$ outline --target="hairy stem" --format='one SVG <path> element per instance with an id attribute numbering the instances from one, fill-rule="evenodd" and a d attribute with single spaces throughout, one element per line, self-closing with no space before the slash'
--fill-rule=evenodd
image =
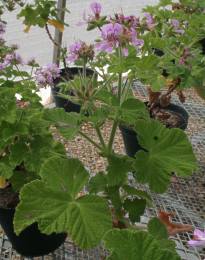
<path id="1" fill-rule="evenodd" d="M 100 128 L 97 126 L 96 125 L 95 129 L 101 144 L 105 149 L 106 147 L 106 145 L 103 138 Z"/>
<path id="2" fill-rule="evenodd" d="M 79 134 L 92 144 L 97 148 L 100 150 L 102 150 L 102 147 L 94 141 L 88 136 L 82 132 L 80 131 L 79 130 Z"/>
<path id="3" fill-rule="evenodd" d="M 113 127 L 112 128 L 110 137 L 108 145 L 108 151 L 111 152 L 112 152 L 112 148 L 116 132 L 118 126 L 118 122 L 116 119 L 113 124 Z"/>

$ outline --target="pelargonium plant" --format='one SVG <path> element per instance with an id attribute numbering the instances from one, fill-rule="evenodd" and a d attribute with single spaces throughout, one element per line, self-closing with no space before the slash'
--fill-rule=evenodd
<path id="1" fill-rule="evenodd" d="M 0 114 L 0 134 L 1 138 L 0 145 L 0 189 L 5 188 L 11 195 L 16 194 L 16 199 L 12 205 L 1 205 L 1 207 L 15 207 L 19 199 L 18 194 L 24 184 L 39 178 L 39 173 L 41 166 L 45 160 L 56 154 L 60 154 L 65 157 L 65 151 L 62 145 L 57 143 L 54 139 L 50 131 L 50 123 L 43 118 L 44 111 L 40 98 L 37 94 L 39 89 L 34 80 L 32 71 L 34 72 L 38 66 L 37 62 L 33 58 L 26 62 L 21 57 L 18 53 L 17 46 L 8 46 L 4 39 L 4 35 L 6 27 L 4 23 L 0 21 L 0 33 L 2 41 L 0 49 L 0 95 L 1 99 Z M 24 68 L 24 66 L 30 66 L 30 71 Z M 11 202 L 8 198 L 7 202 Z"/>
<path id="2" fill-rule="evenodd" d="M 151 29 L 148 24 L 147 28 L 140 27 L 141 34 L 146 43 L 144 47 L 144 57 L 142 60 L 146 69 L 146 63 L 151 59 L 148 66 L 152 67 L 152 72 L 148 77 L 144 72 L 137 71 L 138 77 L 152 88 L 150 90 L 152 100 L 151 105 L 155 106 L 157 103 L 165 107 L 170 104 L 171 94 L 176 91 L 181 102 L 185 101 L 184 91 L 189 88 L 193 88 L 198 89 L 199 94 L 203 97 L 205 64 L 204 55 L 204 49 L 203 45 L 205 33 L 203 23 L 204 25 L 205 18 L 204 7 L 205 9 L 204 1 L 187 1 L 181 0 L 177 2 L 171 0 L 165 1 L 161 0 L 156 6 L 149 6 L 145 8 L 145 20 L 149 13 L 149 15 L 153 25 Z M 160 91 L 166 88 L 168 89 L 166 93 L 161 93 Z"/>
<path id="3" fill-rule="evenodd" d="M 69 140 L 78 135 L 82 136 L 96 148 L 100 156 L 107 160 L 107 169 L 92 176 L 78 158 L 70 158 L 57 154 L 47 160 L 42 166 L 39 173 L 39 178 L 25 185 L 20 192 L 20 202 L 17 207 L 14 222 L 15 231 L 18 235 L 25 228 L 33 223 L 37 222 L 39 228 L 43 233 L 50 234 L 54 232 L 67 232 L 75 244 L 83 248 L 92 248 L 104 242 L 105 247 L 110 251 L 109 259 L 180 259 L 175 250 L 175 243 L 167 239 L 170 234 L 159 218 L 153 218 L 144 228 L 139 222 L 147 206 L 151 206 L 151 196 L 142 188 L 138 186 L 142 184 L 153 192 L 162 193 L 168 189 L 173 171 L 180 177 L 190 176 L 197 167 L 196 160 L 186 134 L 181 129 L 168 129 L 159 122 L 151 119 L 145 104 L 132 96 L 132 82 L 136 75 L 132 71 L 141 59 L 140 55 L 143 51 L 143 44 L 147 44 L 140 37 L 138 18 L 133 16 L 125 17 L 120 14 L 113 17 L 101 17 L 99 4 L 95 3 L 91 7 L 97 15 L 91 14 L 92 19 L 88 19 L 88 26 L 99 28 L 99 37 L 93 45 L 95 50 L 91 58 L 85 55 L 82 42 L 72 45 L 68 54 L 68 60 L 78 63 L 84 61 L 84 67 L 91 67 L 97 75 L 101 76 L 101 81 L 97 81 L 95 76 L 88 80 L 85 72 L 67 83 L 77 92 L 79 88 L 90 95 L 80 97 L 82 106 L 85 102 L 89 102 L 90 108 L 87 114 L 82 111 L 78 113 L 66 113 L 62 108 L 44 110 L 44 119 L 55 126 L 63 137 Z M 142 148 L 133 158 L 117 153 L 113 147 L 117 129 L 120 124 L 129 124 L 136 131 Z M 94 129 L 98 138 L 94 140 L 84 132 L 82 127 L 84 123 L 89 123 Z M 102 128 L 108 120 L 112 124 L 108 140 L 102 133 Z"/>

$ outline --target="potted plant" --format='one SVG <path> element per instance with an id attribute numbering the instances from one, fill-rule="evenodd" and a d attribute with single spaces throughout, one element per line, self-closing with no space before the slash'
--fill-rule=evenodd
<path id="1" fill-rule="evenodd" d="M 178 96 L 180 101 L 184 103 L 186 98 L 185 93 L 186 89 L 191 88 L 195 88 L 203 97 L 204 85 L 204 62 L 203 51 L 199 43 L 202 38 L 203 33 L 203 29 L 197 31 L 197 27 L 202 28 L 202 24 L 204 20 L 204 14 L 202 11 L 203 7 L 199 10 L 199 2 L 195 3 L 195 8 L 190 4 L 192 7 L 182 8 L 176 8 L 175 4 L 171 1 L 161 1 L 158 5 L 145 8 L 145 13 L 143 18 L 139 21 L 138 26 L 139 34 L 145 43 L 142 49 L 141 55 L 137 62 L 136 66 L 132 66 L 132 71 L 136 73 L 136 77 L 148 87 L 148 100 L 147 105 L 149 109 L 151 117 L 159 120 L 168 127 L 178 127 L 182 129 L 186 129 L 188 122 L 188 114 L 184 108 L 178 105 L 171 103 L 171 98 L 174 91 Z M 126 149 L 127 155 L 134 156 L 137 150 L 141 149 L 137 140 L 136 133 L 130 127 L 122 126 L 121 129 Z M 174 9 L 169 9 L 171 4 Z"/>
<path id="2" fill-rule="evenodd" d="M 57 248 L 66 240 L 66 233 L 46 235 L 40 232 L 36 223 L 29 226 L 18 236 L 14 233 L 13 221 L 17 206 L 21 200 L 19 193 L 24 185 L 40 178 L 39 172 L 43 163 L 50 157 L 54 155 L 67 156 L 63 146 L 55 141 L 50 131 L 50 123 L 43 118 L 43 107 L 37 94 L 38 89 L 33 79 L 33 75 L 23 70 L 23 63 L 22 59 L 18 53 L 15 46 L 9 47 L 3 39 L 3 34 L 5 30 L 5 23 L 0 20 L 0 34 L 1 38 L 0 57 L 0 96 L 1 100 L 0 113 L 0 134 L 1 138 L 0 145 L 0 223 L 11 243 L 13 247 L 19 253 L 25 256 L 33 257 L 47 254 L 53 251 Z M 32 59 L 27 64 L 31 66 L 32 70 L 37 66 L 36 62 Z"/>
<path id="3" fill-rule="evenodd" d="M 82 78 L 88 82 L 92 80 L 92 77 L 96 77 L 96 76 L 91 68 L 84 67 L 88 59 L 88 61 L 93 59 L 94 53 L 93 46 L 89 45 L 82 41 L 79 41 L 70 46 L 69 51 L 70 55 L 67 55 L 68 50 L 62 48 L 62 57 L 64 68 L 62 68 L 60 72 L 60 76 L 54 82 L 53 86 L 51 86 L 51 91 L 57 108 L 58 107 L 64 108 L 66 112 L 75 112 L 79 113 L 81 109 L 82 103 L 79 101 L 81 100 L 80 96 L 84 96 L 85 99 L 87 94 L 83 88 L 78 88 L 71 85 L 77 77 L 79 82 Z M 67 65 L 74 61 L 77 56 L 78 60 L 78 66 L 71 66 Z M 83 112 L 87 108 L 82 108 Z"/>
<path id="4" fill-rule="evenodd" d="M 24 18 L 24 23 L 26 26 L 25 31 L 28 32 L 31 26 L 39 26 L 46 29 L 47 34 L 52 43 L 60 48 L 61 58 L 63 65 L 59 72 L 59 77 L 53 80 L 47 80 L 46 82 L 38 81 L 40 87 L 45 87 L 50 86 L 51 90 L 54 100 L 56 106 L 64 108 L 68 112 L 80 112 L 81 106 L 82 105 L 78 103 L 79 101 L 78 95 L 85 95 L 82 90 L 78 90 L 76 93 L 73 88 L 70 88 L 70 81 L 81 73 L 81 77 L 87 77 L 88 79 L 94 76 L 94 72 L 89 68 L 85 68 L 84 65 L 86 63 L 86 59 L 92 59 L 94 54 L 92 45 L 85 44 L 85 42 L 79 41 L 72 45 L 69 50 L 70 54 L 68 57 L 67 53 L 67 49 L 60 46 L 59 45 L 52 36 L 51 31 L 50 33 L 49 25 L 55 26 L 59 30 L 63 33 L 65 23 L 59 20 L 57 14 L 58 10 L 56 6 L 56 1 L 49 1 L 42 0 L 40 1 L 36 1 L 33 3 L 26 4 L 17 17 Z M 77 66 L 72 66 L 73 59 L 78 51 L 79 56 L 80 55 Z M 47 73 L 48 69 L 45 65 L 39 72 L 40 75 Z M 91 8 L 96 17 L 100 11 L 91 5 Z M 68 11 L 66 8 L 64 11 Z M 36 78 L 39 78 L 38 74 Z"/>
<path id="5" fill-rule="evenodd" d="M 90 65 L 96 72 L 101 74 L 102 65 L 108 61 L 109 71 L 113 73 L 98 83 L 94 78 L 88 83 L 84 76 L 79 83 L 77 78 L 73 80 L 73 87 L 83 86 L 89 93 L 87 100 L 82 98 L 82 105 L 89 103 L 89 112 L 86 116 L 82 113 L 66 113 L 62 108 L 48 109 L 44 111 L 44 118 L 56 126 L 61 134 L 68 139 L 72 139 L 78 134 L 90 142 L 107 161 L 107 167 L 105 171 L 96 173 L 92 178 L 79 159 L 55 155 L 44 162 L 39 173 L 40 178 L 25 185 L 20 192 L 20 202 L 15 213 L 14 222 L 15 233 L 19 234 L 28 226 L 37 222 L 40 230 L 47 235 L 56 232 L 67 232 L 75 244 L 83 248 L 90 248 L 98 246 L 103 240 L 113 259 L 157 259 L 180 259 L 175 250 L 175 245 L 171 241 L 167 240 L 169 231 L 158 218 L 155 218 L 145 227 L 140 224 L 140 217 L 144 212 L 147 205 L 151 204 L 151 199 L 148 193 L 130 184 L 130 177 L 134 181 L 148 185 L 153 192 L 163 193 L 168 188 L 172 171 L 176 172 L 180 176 L 188 176 L 197 168 L 196 160 L 185 132 L 179 129 L 168 129 L 159 122 L 150 118 L 146 105 L 139 100 L 129 95 L 133 75 L 128 73 L 127 80 L 123 80 L 122 73 L 130 71 L 130 66 L 136 62 L 139 44 L 142 45 L 142 41 L 136 37 L 136 28 L 132 26 L 128 28 L 114 21 L 110 21 L 101 27 L 101 35 L 96 46 L 98 53 L 86 67 Z M 113 149 L 113 144 L 118 126 L 122 123 L 132 125 L 139 136 L 139 141 L 144 150 L 139 151 L 134 159 L 122 154 L 117 154 Z M 91 124 L 95 130 L 98 137 L 98 141 L 92 139 L 81 127 L 85 122 Z M 102 134 L 101 128 L 107 120 L 112 120 L 112 128 L 107 141 Z M 187 226 L 181 228 L 181 232 L 193 229 Z M 117 78 L 118 82 L 115 89 L 111 82 Z M 138 229 L 147 229 L 143 231 Z"/>

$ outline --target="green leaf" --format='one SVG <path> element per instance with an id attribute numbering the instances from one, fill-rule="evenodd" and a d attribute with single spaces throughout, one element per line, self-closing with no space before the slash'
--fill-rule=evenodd
<path id="1" fill-rule="evenodd" d="M 53 137 L 49 134 L 45 134 L 47 135 L 36 135 L 32 136 L 32 140 L 30 140 L 29 145 L 29 149 L 27 153 L 25 155 L 25 160 L 24 162 L 27 169 L 29 171 L 38 173 L 39 172 L 42 165 L 45 161 L 46 160 L 52 156 L 53 156 L 53 151 L 55 154 L 55 144 L 53 140 Z"/>
<path id="2" fill-rule="evenodd" d="M 16 210 L 14 221 L 15 231 L 18 234 L 26 227 L 33 223 L 38 222 L 39 229 L 44 233 L 49 234 L 53 233 L 68 232 L 74 242 L 82 248 L 89 248 L 98 245 L 104 235 L 112 226 L 110 212 L 106 201 L 98 196 L 92 195 L 86 195 L 79 198 L 79 192 L 86 183 L 89 175 L 77 159 L 66 159 L 55 157 L 48 159 L 41 171 L 42 180 L 36 180 L 24 186 L 20 194 L 20 202 Z"/>
<path id="3" fill-rule="evenodd" d="M 40 177 L 35 174 L 36 173 L 24 171 L 20 170 L 16 171 L 15 170 L 13 175 L 9 180 L 9 181 L 12 185 L 12 188 L 17 192 L 19 192 L 24 185 L 39 178 Z"/>
<path id="4" fill-rule="evenodd" d="M 133 199 L 126 199 L 123 204 L 124 209 L 129 213 L 129 218 L 133 223 L 141 221 L 140 220 L 140 218 L 144 213 L 146 206 L 146 200 L 135 198 Z"/>
<path id="5" fill-rule="evenodd" d="M 153 80 L 151 87 L 153 91 L 159 91 L 165 87 L 167 83 L 166 84 L 166 80 L 163 76 L 159 75 L 159 76 L 154 79 L 156 80 Z"/>
<path id="6" fill-rule="evenodd" d="M 136 130 L 138 135 L 139 144 L 148 151 L 139 151 L 136 155 L 136 159 L 134 164 L 135 172 L 136 170 L 135 176 L 137 180 L 143 183 L 148 183 L 151 189 L 156 192 L 160 193 L 166 191 L 170 181 L 170 177 L 172 172 L 174 172 L 178 175 L 183 177 L 191 175 L 193 171 L 197 169 L 197 163 L 196 158 L 193 152 L 191 144 L 188 139 L 184 131 L 177 129 L 169 129 L 163 126 L 160 122 L 152 120 L 148 122 L 142 121 L 144 120 L 140 120 L 136 126 Z"/>
<path id="7" fill-rule="evenodd" d="M 111 186 L 120 185 L 124 183 L 126 179 L 127 173 L 132 170 L 130 160 L 132 160 L 128 157 L 126 156 L 120 156 L 114 155 L 108 158 L 108 160 L 109 164 L 107 168 L 108 173 L 107 176 L 108 185 Z"/>
<path id="8" fill-rule="evenodd" d="M 23 161 L 26 156 L 26 155 L 29 150 L 29 149 L 26 144 L 26 143 L 21 140 L 20 142 L 16 143 L 11 147 L 10 154 L 10 158 L 11 162 L 17 165 L 20 165 Z"/>
<path id="9" fill-rule="evenodd" d="M 112 260 L 120 260 L 124 259 L 135 260 L 180 260 L 180 258 L 176 252 L 172 250 L 166 249 L 161 246 L 160 242 L 155 239 L 149 233 L 141 231 L 135 231 L 127 229 L 128 230 L 119 230 L 115 229 L 108 232 L 104 238 L 105 243 L 105 247 L 112 253 L 107 259 Z"/>
<path id="10" fill-rule="evenodd" d="M 99 172 L 99 173 L 95 175 L 95 176 L 91 178 L 89 182 L 88 187 L 90 193 L 97 193 L 105 190 L 105 189 L 107 185 L 107 180 L 105 174 L 103 172 Z"/>
<path id="11" fill-rule="evenodd" d="M 135 124 L 137 120 L 144 118 L 148 118 L 149 115 L 148 112 L 147 108 L 143 102 L 139 100 L 129 98 L 131 99 L 128 99 L 122 104 L 120 112 L 120 119 L 121 121 L 129 124 L 129 125 L 133 125 Z"/>
<path id="12" fill-rule="evenodd" d="M 60 158 L 55 156 L 47 160 L 42 167 L 40 172 L 40 176 L 41 176 L 43 180 L 46 180 L 46 184 L 49 188 L 57 190 L 61 192 L 68 192 L 71 197 L 75 198 L 76 195 L 82 190 L 84 186 L 87 182 L 89 177 L 88 173 L 85 169 L 82 163 L 77 159 L 69 159 Z"/>
<path id="13" fill-rule="evenodd" d="M 149 222 L 148 225 L 148 229 L 149 233 L 155 237 L 157 239 L 168 239 L 168 234 L 167 230 L 165 226 L 159 219 L 155 217 L 156 218 L 152 218 Z"/>
<path id="14" fill-rule="evenodd" d="M 9 166 L 4 163 L 0 163 L 0 176 L 6 179 L 12 178 L 11 177 L 13 174 L 13 169 Z"/>
<path id="15" fill-rule="evenodd" d="M 128 185 L 124 185 L 123 188 L 123 189 L 128 195 L 137 196 L 139 198 L 145 199 L 147 203 L 151 208 L 152 205 L 152 199 L 150 195 L 146 192 L 141 190 L 139 190 L 133 187 Z"/>
<path id="16" fill-rule="evenodd" d="M 57 126 L 60 132 L 64 137 L 68 139 L 72 139 L 78 132 L 80 127 L 80 115 L 77 113 L 67 113 L 63 110 L 65 109 L 58 108 L 56 109 L 49 109 L 45 111 L 45 119 L 52 122 L 53 123 Z"/>

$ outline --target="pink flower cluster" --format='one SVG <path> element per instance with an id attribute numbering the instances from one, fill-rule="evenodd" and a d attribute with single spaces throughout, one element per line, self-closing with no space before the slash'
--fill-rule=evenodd
<path id="1" fill-rule="evenodd" d="M 135 47 L 142 47 L 144 43 L 143 39 L 138 39 L 137 37 L 137 33 L 135 28 L 129 28 L 119 23 L 111 23 L 104 25 L 101 29 L 101 34 L 102 40 L 98 43 L 96 44 L 97 50 L 106 52 L 110 53 L 116 48 L 121 47 L 123 51 L 124 56 L 128 56 L 128 52 L 127 45 L 131 44 Z"/>
<path id="2" fill-rule="evenodd" d="M 80 59 L 87 60 L 85 61 L 92 60 L 94 57 L 94 50 L 93 45 L 89 45 L 82 41 L 78 41 L 80 42 L 76 42 L 71 45 L 70 46 L 68 50 L 69 56 L 68 54 L 67 61 L 70 62 L 74 62 Z"/>
<path id="3" fill-rule="evenodd" d="M 21 57 L 18 53 L 14 52 L 12 53 L 10 53 L 5 56 L 3 60 L 0 64 L 0 71 L 5 69 L 13 64 L 21 64 L 22 66 L 23 62 L 23 61 Z"/>
<path id="4" fill-rule="evenodd" d="M 53 85 L 54 80 L 59 77 L 60 77 L 60 71 L 59 67 L 55 64 L 49 64 L 47 65 L 42 67 L 36 70 L 35 77 L 37 82 L 40 88 L 41 87 L 46 87 L 48 85 Z"/>
<path id="5" fill-rule="evenodd" d="M 180 28 L 180 22 L 176 19 L 172 19 L 171 22 L 171 24 L 175 32 L 179 34 L 184 34 L 185 31 L 184 30 Z"/>
<path id="6" fill-rule="evenodd" d="M 81 47 L 82 47 L 83 43 L 81 40 L 80 42 L 76 42 L 71 45 L 70 44 L 69 51 L 69 56 L 67 57 L 67 61 L 72 62 L 74 62 L 79 59 Z"/>
<path id="7" fill-rule="evenodd" d="M 90 4 L 90 9 L 92 13 L 87 16 L 86 17 L 86 13 L 84 10 L 83 17 L 83 22 L 79 22 L 78 24 L 79 26 L 84 25 L 93 21 L 99 20 L 100 18 L 101 13 L 102 9 L 102 8 L 101 4 L 97 2 L 94 2 Z"/>
<path id="8" fill-rule="evenodd" d="M 111 22 L 113 21 L 117 23 L 122 24 L 130 28 L 138 28 L 136 27 L 140 25 L 140 19 L 137 17 L 133 15 L 127 16 L 126 16 L 122 13 L 116 13 L 114 19 L 111 18 Z"/>
<path id="9" fill-rule="evenodd" d="M 151 30 L 155 27 L 155 22 L 153 17 L 150 13 L 146 12 L 147 13 L 144 13 L 145 18 L 148 29 Z"/>

